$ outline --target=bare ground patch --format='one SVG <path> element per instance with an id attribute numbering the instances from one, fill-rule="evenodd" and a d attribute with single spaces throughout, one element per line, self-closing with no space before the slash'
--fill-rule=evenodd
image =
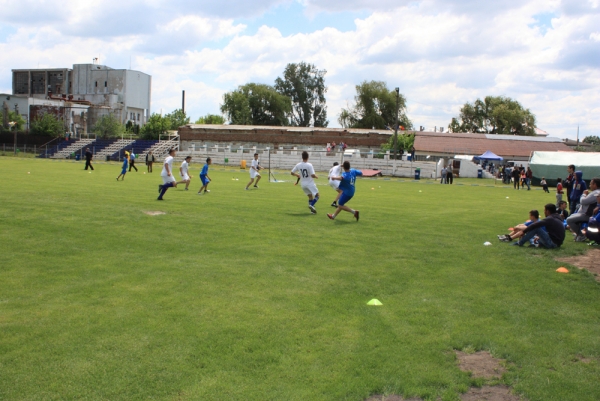
<path id="1" fill-rule="evenodd" d="M 160 211 L 144 211 L 145 214 L 152 216 L 162 215 L 166 214 L 166 212 Z"/>
<path id="2" fill-rule="evenodd" d="M 496 378 L 500 378 L 506 370 L 500 363 L 500 360 L 496 359 L 488 351 L 479 351 L 471 354 L 460 351 L 455 351 L 459 362 L 459 368 L 464 371 L 471 372 L 473 377 L 477 378 L 480 377 L 488 379 Z"/>
<path id="3" fill-rule="evenodd" d="M 521 398 L 513 394 L 509 387 L 498 385 L 500 386 L 485 386 L 478 388 L 473 387 L 466 393 L 461 396 L 461 401 L 520 401 Z"/>
<path id="4" fill-rule="evenodd" d="M 580 269 L 586 269 L 595 276 L 596 281 L 600 282 L 600 249 L 590 249 L 586 254 L 578 256 L 572 257 L 562 258 L 558 258 L 555 260 L 562 262 L 578 267 Z"/>
<path id="5" fill-rule="evenodd" d="M 396 395 L 390 395 L 386 396 L 382 395 L 373 395 L 366 400 L 367 401 L 422 401 L 422 399 L 418 398 L 412 398 L 406 399 L 400 396 Z"/>

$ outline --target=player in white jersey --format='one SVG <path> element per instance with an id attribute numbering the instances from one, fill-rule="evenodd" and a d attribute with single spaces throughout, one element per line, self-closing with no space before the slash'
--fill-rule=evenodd
<path id="1" fill-rule="evenodd" d="M 254 185 L 255 188 L 258 188 L 258 182 L 260 181 L 261 177 L 260 173 L 259 172 L 262 168 L 258 159 L 258 153 L 254 153 L 254 158 L 252 161 L 250 169 L 250 180 L 245 189 L 246 190 L 248 190 L 250 185 L 254 182 L 254 181 L 256 177 L 256 181 Z"/>
<path id="2" fill-rule="evenodd" d="M 189 175 L 189 162 L 190 164 L 192 158 L 191 156 L 187 156 L 180 166 L 180 176 L 182 177 L 183 181 L 186 185 L 185 189 L 187 192 L 191 179 Z"/>
<path id="3" fill-rule="evenodd" d="M 337 207 L 337 202 L 339 199 L 343 191 L 339 188 L 340 181 L 338 180 L 333 180 L 332 177 L 337 177 L 341 175 L 341 167 L 338 162 L 334 162 L 333 166 L 330 170 L 328 175 L 329 183 L 329 184 L 338 194 L 331 206 L 336 207 Z"/>
<path id="4" fill-rule="evenodd" d="M 316 214 L 317 212 L 314 206 L 319 199 L 319 195 L 318 190 L 313 180 L 318 178 L 311 163 L 308 163 L 309 156 L 307 151 L 302 151 L 302 157 L 303 161 L 299 163 L 292 169 L 291 174 L 301 179 L 301 187 L 309 199 L 309 208 L 312 214 Z"/>
<path id="5" fill-rule="evenodd" d="M 179 183 L 183 183 L 183 181 L 177 182 L 176 181 L 173 175 L 173 171 L 172 169 L 174 157 L 176 153 L 175 149 L 170 149 L 168 155 L 165 159 L 161 173 L 161 177 L 163 180 L 163 184 L 158 186 L 159 195 L 158 200 L 163 200 L 163 196 L 170 187 L 176 187 Z"/>

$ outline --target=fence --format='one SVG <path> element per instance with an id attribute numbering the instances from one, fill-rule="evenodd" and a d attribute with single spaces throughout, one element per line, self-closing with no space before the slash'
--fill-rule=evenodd
<path id="1" fill-rule="evenodd" d="M 6 144 L 8 143 L 4 143 L 0 145 L 0 151 L 2 156 L 13 155 L 15 154 L 20 155 L 28 155 L 26 154 L 36 155 L 39 149 L 38 145 L 17 144 L 15 149 L 15 143 Z"/>
<path id="2" fill-rule="evenodd" d="M 379 170 L 383 175 L 403 177 L 413 177 L 417 167 L 421 170 L 421 178 L 431 178 L 435 177 L 436 166 L 435 162 L 425 161 L 416 161 L 408 160 L 408 155 L 404 155 L 402 159 L 393 160 L 393 155 L 389 152 L 378 154 L 373 152 L 365 153 L 344 154 L 344 152 L 328 152 L 324 150 L 306 150 L 309 154 L 309 161 L 314 167 L 316 171 L 329 171 L 335 161 L 341 164 L 348 160 L 353 168 Z M 277 149 L 259 149 L 255 147 L 234 149 L 230 146 L 221 146 L 215 145 L 179 151 L 176 159 L 181 161 L 187 156 L 192 156 L 192 162 L 204 163 L 205 158 L 211 157 L 213 164 L 239 167 L 244 159 L 248 167 L 255 153 L 259 153 L 259 160 L 263 168 L 290 170 L 301 160 L 302 151 L 296 148 L 288 149 L 281 148 Z"/>

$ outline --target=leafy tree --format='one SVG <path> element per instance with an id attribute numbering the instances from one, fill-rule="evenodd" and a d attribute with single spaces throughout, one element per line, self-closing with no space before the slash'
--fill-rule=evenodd
<path id="1" fill-rule="evenodd" d="M 169 130 L 178 130 L 179 127 L 186 125 L 190 123 L 190 119 L 182 109 L 177 109 L 170 113 L 163 116 L 170 121 L 170 125 Z"/>
<path id="2" fill-rule="evenodd" d="M 527 135 L 531 136 L 535 135 L 536 122 L 535 117 L 528 109 L 524 109 L 520 103 L 508 97 L 502 97 L 486 96 L 484 100 L 478 99 L 473 103 L 467 103 L 462 107 L 458 118 L 453 118 L 448 127 L 451 132 L 467 132 L 512 135 Z"/>
<path id="3" fill-rule="evenodd" d="M 125 127 L 125 131 L 129 133 L 131 133 L 135 135 L 139 135 L 140 130 L 140 126 L 138 124 L 134 123 L 130 120 L 126 123 Z"/>
<path id="4" fill-rule="evenodd" d="M 159 114 L 154 113 L 150 117 L 145 125 L 141 129 L 140 133 L 143 139 L 160 139 L 161 135 L 167 134 L 167 132 L 171 127 L 173 121 L 165 116 L 164 117 Z"/>
<path id="5" fill-rule="evenodd" d="M 399 131 L 398 134 L 398 141 L 397 148 L 398 150 L 402 149 L 407 153 L 413 145 L 414 146 L 415 137 L 415 133 L 406 133 Z M 381 145 L 382 150 L 394 150 L 394 135 L 391 135 L 387 142 Z"/>
<path id="6" fill-rule="evenodd" d="M 325 95 L 327 88 L 324 81 L 326 70 L 318 70 L 314 65 L 302 62 L 288 64 L 284 70 L 283 79 L 279 77 L 275 80 L 275 89 L 281 94 L 290 98 L 292 103 L 292 109 L 290 115 L 290 121 L 292 126 L 304 126 L 327 127 L 328 123 L 327 116 L 327 109 Z"/>
<path id="7" fill-rule="evenodd" d="M 338 120 L 341 125 L 346 128 L 372 128 L 379 129 L 394 128 L 396 119 L 396 100 L 397 96 L 396 92 L 390 90 L 385 82 L 379 81 L 365 81 L 356 87 L 355 105 L 346 109 L 342 109 Z M 406 99 L 402 94 L 398 94 L 399 116 L 399 125 L 412 130 L 412 123 L 406 115 Z"/>
<path id="8" fill-rule="evenodd" d="M 583 140 L 583 142 L 588 143 L 594 145 L 600 145 L 600 137 L 598 136 L 586 136 Z"/>
<path id="9" fill-rule="evenodd" d="M 220 108 L 222 112 L 232 124 L 243 125 L 260 125 L 283 126 L 290 125 L 287 116 L 291 111 L 292 105 L 289 97 L 279 94 L 273 87 L 263 84 L 250 83 L 239 87 L 234 91 L 226 93 L 223 97 L 224 101 Z"/>
<path id="10" fill-rule="evenodd" d="M 221 125 L 225 123 L 225 119 L 220 115 L 208 114 L 207 115 L 199 118 L 195 123 L 196 124 L 210 124 Z"/>
<path id="11" fill-rule="evenodd" d="M 95 124 L 91 130 L 98 136 L 102 138 L 118 137 L 123 133 L 125 128 L 112 113 L 107 115 L 102 116 Z"/>
<path id="12" fill-rule="evenodd" d="M 36 117 L 31 123 L 30 132 L 35 135 L 41 135 L 55 137 L 62 136 L 64 133 L 64 125 L 62 121 L 52 114 L 46 113 L 41 116 Z"/>
<path id="13" fill-rule="evenodd" d="M 8 111 L 7 120 L 9 122 L 15 122 L 16 124 L 11 128 L 10 126 L 6 127 L 3 127 L 0 123 L 0 132 L 6 132 L 23 131 L 24 128 L 26 123 L 25 119 L 19 114 L 18 114 L 14 111 Z"/>

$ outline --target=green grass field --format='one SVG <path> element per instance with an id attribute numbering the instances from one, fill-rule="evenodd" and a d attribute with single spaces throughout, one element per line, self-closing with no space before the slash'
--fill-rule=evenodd
<path id="1" fill-rule="evenodd" d="M 529 400 L 600 400 L 600 287 L 590 273 L 573 268 L 569 274 L 557 274 L 555 257 L 579 254 L 589 248 L 568 238 L 562 249 L 553 251 L 513 247 L 497 241 L 496 235 L 527 218 L 529 210 L 554 201 L 554 197 L 539 190 L 520 191 L 475 180 L 456 180 L 464 186 L 364 179 L 357 181 L 357 193 L 349 205 L 361 211 L 359 223 L 344 211 L 335 222 L 326 218 L 335 193 L 326 185 L 326 173 L 320 173 L 321 200 L 316 206 L 319 214 L 310 216 L 304 192 L 292 183 L 268 183 L 265 176 L 258 190 L 243 191 L 249 174 L 213 165 L 211 193 L 198 197 L 200 164 L 194 164 L 191 190 L 169 189 L 163 202 L 156 201 L 160 170 L 156 165 L 154 174 L 128 173 L 124 182 L 115 182 L 121 165 L 98 163 L 93 173 L 83 172 L 83 163 L 0 157 L 0 167 L 6 179 L 0 195 L 0 400 L 363 400 L 373 394 L 397 394 L 432 400 L 455 400 L 471 386 L 483 383 L 458 369 L 453 349 L 490 350 L 494 356 L 506 359 L 508 371 L 501 380 Z M 384 306 L 366 306 L 372 297 L 380 300 Z M 164 211 L 165 215 L 149 216 L 147 211 Z M 294 177 L 281 173 L 277 176 L 291 181 Z"/>

